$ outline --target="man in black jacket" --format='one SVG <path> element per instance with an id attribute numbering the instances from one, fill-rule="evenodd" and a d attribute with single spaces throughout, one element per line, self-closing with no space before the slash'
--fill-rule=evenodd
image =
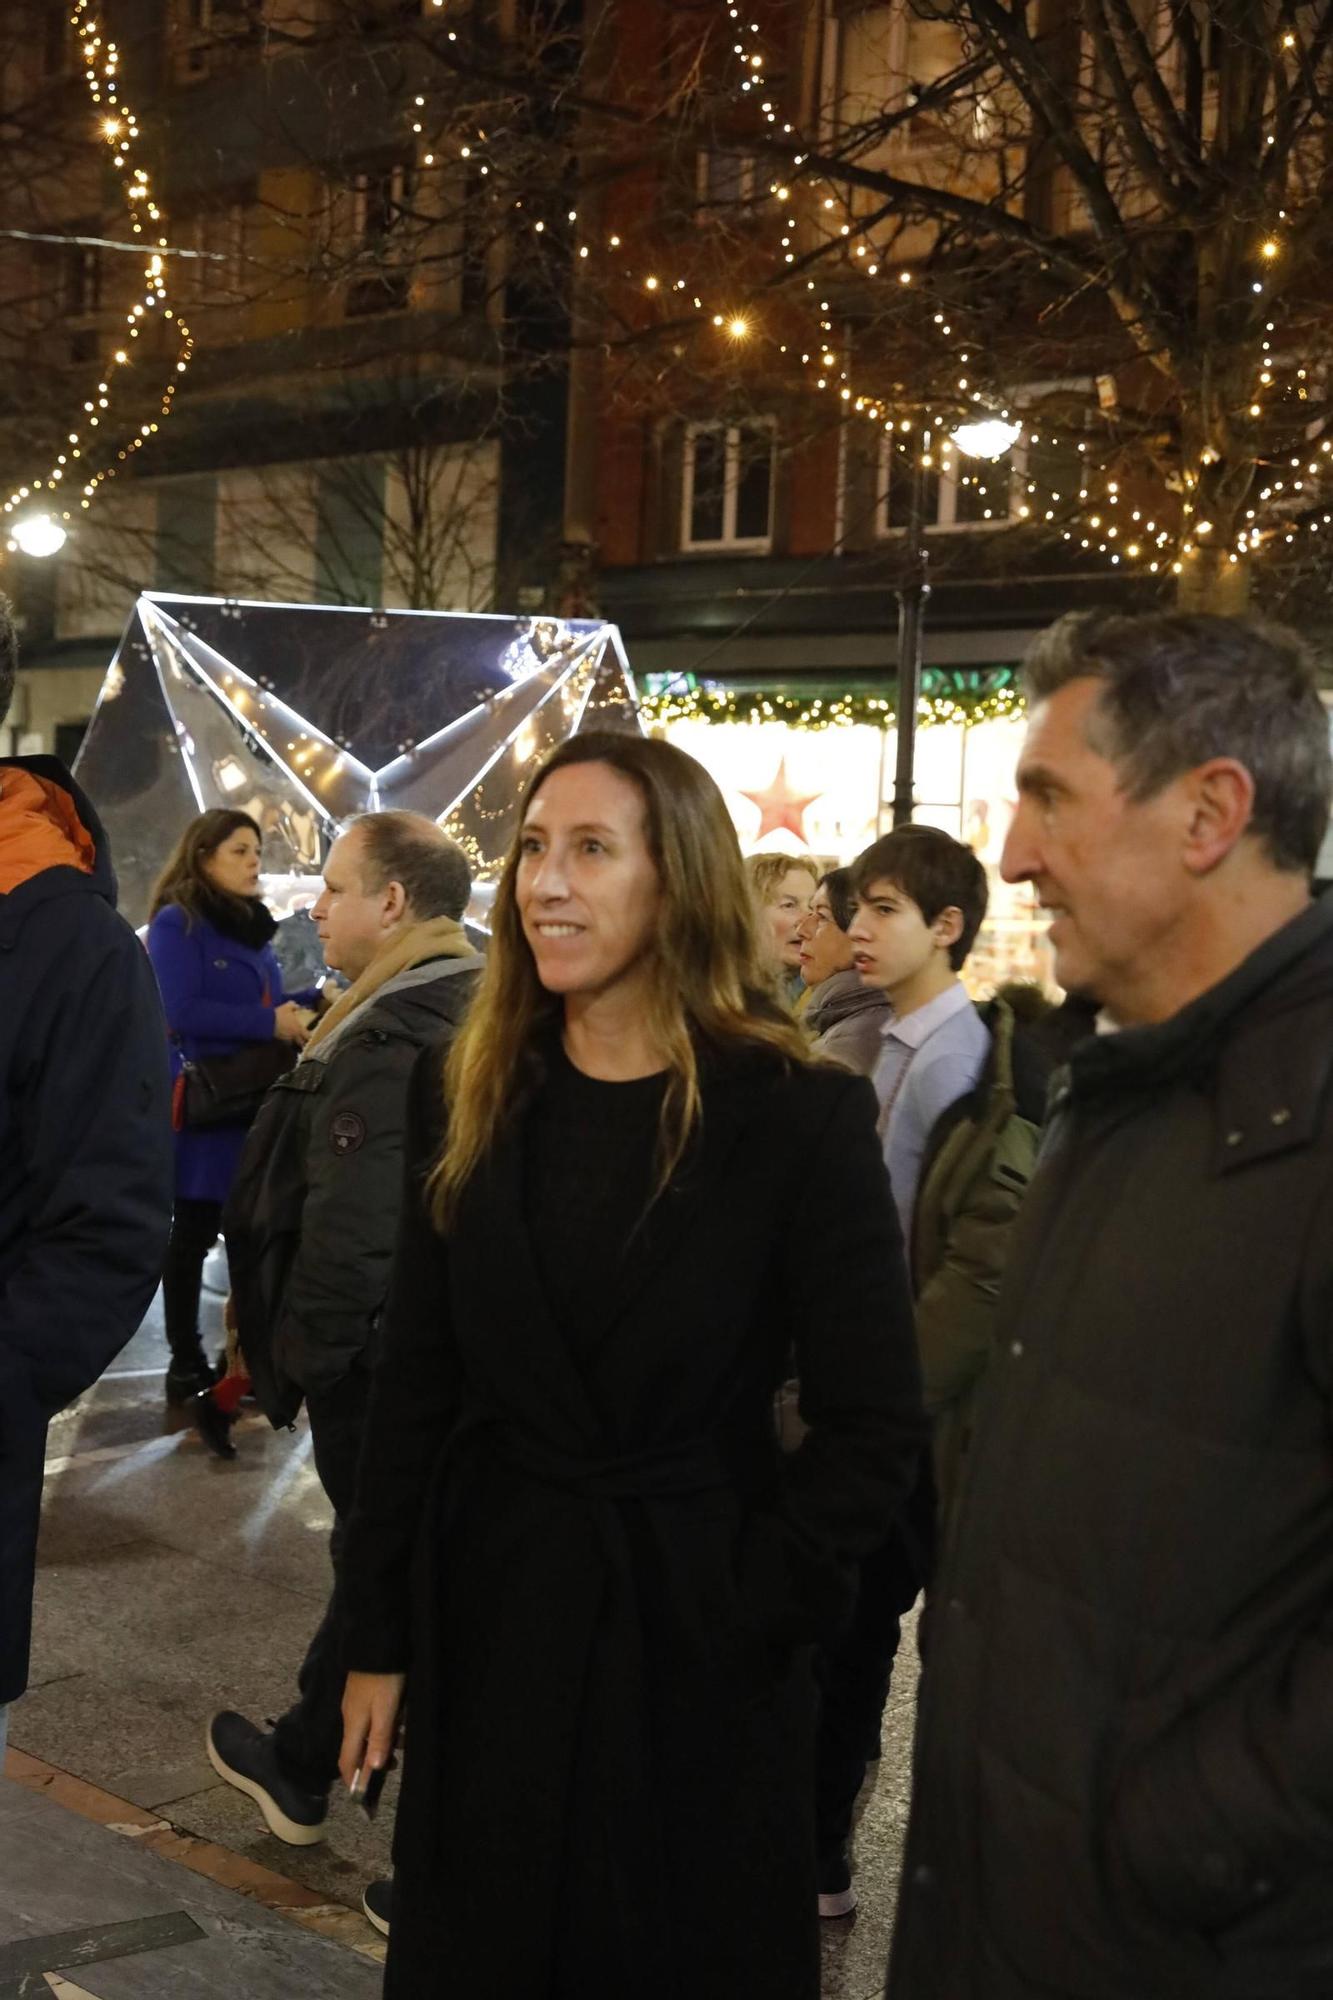
<path id="1" fill-rule="evenodd" d="M 387 1291 L 399 1210 L 407 1082 L 420 1051 L 446 1043 L 461 1020 L 481 964 L 460 922 L 471 888 L 466 858 L 433 821 L 412 812 L 383 812 L 357 819 L 333 845 L 325 866 L 325 888 L 314 909 L 328 964 L 353 981 L 316 1028 L 296 1069 L 272 1088 L 252 1129 L 224 1218 L 237 1332 L 261 1404 L 276 1428 L 292 1423 L 304 1398 L 310 1420 L 315 1466 L 336 1515 L 331 1542 L 335 1591 L 298 1675 L 299 1698 L 268 1733 L 231 1711 L 214 1717 L 207 1736 L 208 1755 L 219 1775 L 254 1799 L 272 1833 L 296 1846 L 320 1840 L 341 1744 L 340 1550 L 353 1491 L 369 1387 L 372 1340 Z"/>
<path id="2" fill-rule="evenodd" d="M 1329 726 L 1310 659 L 1296 636 L 1239 619 L 1162 616 L 1065 619 L 1040 641 L 1028 665 L 1029 723 L 1003 873 L 1032 883 L 1049 913 L 1059 981 L 1098 1000 L 1102 1032 L 1076 1046 L 1009 1257 L 988 1384 L 926 1639 L 915 1789 L 888 1994 L 902 2000 L 1327 2000 L 1333 1978 L 1333 902 L 1310 895 L 1330 802 Z"/>
<path id="3" fill-rule="evenodd" d="M 0 762 L 0 1761 L 3 1755 L 6 1707 L 26 1686 L 45 1438 L 49 1418 L 93 1383 L 136 1330 L 158 1282 L 170 1224 L 173 1174 L 166 1033 L 152 969 L 133 932 L 115 912 L 116 887 L 104 834 L 87 799 L 56 759 L 41 757 Z M 0 597 L 0 725 L 12 700 L 18 659 L 9 604 Z"/>

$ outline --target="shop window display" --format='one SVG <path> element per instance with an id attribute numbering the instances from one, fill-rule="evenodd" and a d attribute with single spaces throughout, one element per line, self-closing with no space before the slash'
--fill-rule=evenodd
<path id="1" fill-rule="evenodd" d="M 744 851 L 810 852 L 831 865 L 847 863 L 889 827 L 897 732 L 859 723 L 815 730 L 795 728 L 781 722 L 718 723 L 683 719 L 666 725 L 669 739 L 706 766 L 723 788 Z M 1032 981 L 1055 993 L 1046 928 L 1030 886 L 1003 883 L 998 866 L 1016 800 L 1012 779 L 1025 728 L 1020 718 L 934 723 L 919 730 L 916 751 L 916 819 L 968 842 L 986 867 L 990 888 L 989 912 L 963 977 L 978 998 L 1010 980 Z"/>

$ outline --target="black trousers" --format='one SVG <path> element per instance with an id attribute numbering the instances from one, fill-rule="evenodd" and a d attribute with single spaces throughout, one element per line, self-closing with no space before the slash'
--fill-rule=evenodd
<path id="1" fill-rule="evenodd" d="M 815 1815 L 817 1858 L 821 1887 L 828 1877 L 839 1887 L 857 1799 L 871 1757 L 877 1754 L 884 1708 L 901 1633 L 901 1620 L 930 1581 L 935 1549 L 935 1497 L 929 1457 L 923 1459 L 914 1491 L 888 1539 L 861 1563 L 857 1604 L 852 1623 L 839 1642 L 819 1650 L 814 1661 L 820 1704 L 816 1749 Z"/>
<path id="2" fill-rule="evenodd" d="M 221 1202 L 179 1198 L 174 1203 L 172 1225 L 162 1276 L 165 1324 L 173 1368 L 181 1373 L 203 1372 L 206 1364 L 198 1324 L 203 1265 L 219 1233 L 222 1208 Z"/>
<path id="3" fill-rule="evenodd" d="M 341 1556 L 355 1489 L 356 1474 L 369 1397 L 370 1371 L 359 1364 L 331 1389 L 309 1393 L 306 1398 L 316 1470 L 335 1515 L 329 1546 L 334 1578 L 330 1599 L 298 1674 L 298 1699 L 275 1723 L 274 1740 L 280 1766 L 292 1781 L 312 1793 L 327 1793 L 337 1775 L 342 1736 L 341 1703 L 345 1678 L 343 1630 L 344 1608 Z"/>

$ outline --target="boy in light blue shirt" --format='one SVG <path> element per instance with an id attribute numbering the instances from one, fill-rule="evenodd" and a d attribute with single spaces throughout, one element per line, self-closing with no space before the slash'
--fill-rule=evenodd
<path id="1" fill-rule="evenodd" d="M 975 1086 L 989 1052 L 990 1037 L 958 976 L 987 909 L 988 889 L 984 868 L 970 849 L 936 828 L 909 824 L 873 843 L 852 865 L 852 887 L 857 900 L 848 936 L 861 980 L 884 991 L 892 1009 L 882 1031 L 884 1046 L 874 1073 L 885 1158 L 906 1244 L 910 1245 L 913 1210 L 926 1144 L 942 1113 Z"/>
<path id="2" fill-rule="evenodd" d="M 990 1036 L 958 977 L 986 911 L 989 885 L 973 851 L 936 829 L 908 825 L 872 844 L 851 867 L 851 888 L 856 900 L 847 935 L 862 982 L 883 991 L 891 1005 L 873 1078 L 880 1103 L 880 1129 L 895 1202 L 910 1255 L 913 1211 L 927 1144 L 939 1117 L 976 1085 L 990 1051 Z M 916 1492 L 886 1543 L 863 1560 L 855 1622 L 837 1646 L 821 1650 L 816 1663 L 822 1704 L 816 1758 L 816 1832 L 820 1916 L 847 1917 L 857 1904 L 847 1852 L 855 1801 L 870 1758 L 876 1755 L 883 1708 L 904 1615 L 928 1577 L 933 1540 L 934 1493 L 927 1464 Z"/>

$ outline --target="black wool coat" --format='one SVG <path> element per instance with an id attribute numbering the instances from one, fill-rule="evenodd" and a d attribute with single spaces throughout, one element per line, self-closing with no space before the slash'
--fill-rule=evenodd
<path id="1" fill-rule="evenodd" d="M 156 984 L 146 953 L 115 908 L 116 886 L 104 834 L 88 800 L 57 760 L 43 757 L 0 763 L 0 776 L 17 767 L 66 791 L 95 847 L 94 870 L 51 866 L 0 898 L 0 1703 L 15 1699 L 26 1684 L 45 1440 L 49 1418 L 94 1382 L 136 1330 L 157 1286 L 170 1226 L 173 1178 L 167 1036 Z"/>
<path id="2" fill-rule="evenodd" d="M 466 1994 L 469 2000 L 818 2000 L 819 1970 L 813 1845 L 810 1642 L 835 1630 L 849 1609 L 856 1555 L 878 1545 L 912 1485 L 925 1433 L 905 1268 L 867 1081 L 828 1068 L 783 1069 L 770 1058 L 730 1057 L 706 1065 L 701 1134 L 665 1195 L 644 1258 L 608 1266 L 604 1308 L 579 1370 L 551 1320 L 524 1220 L 520 1120 L 510 1120 L 443 1241 L 423 1210 L 422 1175 L 439 1150 L 438 1082 L 419 1065 L 411 1115 L 406 1209 L 346 1558 L 352 1668 L 409 1671 L 407 1738 L 386 1994 L 404 2000 Z M 774 1397 L 795 1346 L 808 1436 L 785 1461 L 775 1438 Z"/>
<path id="3" fill-rule="evenodd" d="M 928 1617 L 911 1822 L 888 1991 L 890 2000 L 1320 2000 L 1333 1996 L 1333 899 L 1325 899 L 1283 928 L 1229 977 L 1166 1023 L 1081 1043 L 1016 1230 L 999 1306 L 995 1354 L 968 1463 L 958 1524 Z"/>

